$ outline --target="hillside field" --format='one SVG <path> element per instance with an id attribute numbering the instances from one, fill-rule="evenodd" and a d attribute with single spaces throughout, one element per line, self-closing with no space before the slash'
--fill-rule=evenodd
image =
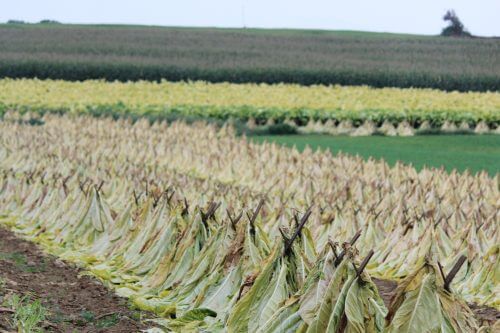
<path id="1" fill-rule="evenodd" d="M 0 77 L 31 77 L 73 80 L 104 78 L 108 80 L 204 80 L 214 82 L 228 81 L 237 83 L 250 82 L 317 84 L 368 85 L 376 87 L 428 87 L 449 90 L 496 91 L 500 89 L 500 40 L 491 38 L 460 39 L 425 36 L 341 31 L 190 28 L 45 24 L 2 24 L 0 28 Z"/>

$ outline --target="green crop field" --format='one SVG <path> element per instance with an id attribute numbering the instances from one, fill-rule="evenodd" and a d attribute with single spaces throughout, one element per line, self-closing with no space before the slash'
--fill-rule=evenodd
<path id="1" fill-rule="evenodd" d="M 473 136 L 469 135 L 435 135 L 408 137 L 384 137 L 380 136 L 358 137 L 315 135 L 285 135 L 283 136 L 256 136 L 251 139 L 259 142 L 268 141 L 296 147 L 302 151 L 307 145 L 314 149 L 329 149 L 335 153 L 342 152 L 352 154 L 357 154 L 365 158 L 373 157 L 377 159 L 383 159 L 393 166 L 398 161 L 410 163 L 419 170 L 425 166 L 439 168 L 443 166 L 448 172 L 454 170 L 463 171 L 467 169 L 473 174 L 485 170 L 492 176 L 500 172 L 500 136 L 494 135 Z"/>
<path id="2" fill-rule="evenodd" d="M 0 77 L 30 77 L 76 80 L 103 78 L 122 81 L 143 79 L 150 80 L 203 80 L 215 82 L 228 81 L 237 83 L 250 82 L 317 84 L 369 85 L 376 87 L 392 86 L 401 87 L 429 87 L 447 90 L 479 91 L 500 89 L 500 40 L 491 38 L 462 39 L 424 36 L 346 31 L 188 28 L 176 28 L 105 25 L 87 26 L 83 25 L 35 24 L 2 24 L 0 28 Z"/>

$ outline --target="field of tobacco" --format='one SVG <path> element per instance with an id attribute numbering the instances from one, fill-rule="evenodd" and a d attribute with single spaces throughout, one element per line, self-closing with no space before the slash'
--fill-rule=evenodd
<path id="1" fill-rule="evenodd" d="M 89 115 L 137 118 L 146 117 L 152 120 L 197 119 L 208 119 L 221 123 L 229 120 L 249 129 L 267 128 L 288 126 L 288 130 L 304 133 L 326 133 L 334 135 L 400 135 L 405 136 L 433 132 L 456 133 L 500 133 L 500 92 L 450 92 L 428 89 L 373 88 L 365 86 L 303 86 L 292 84 L 269 85 L 265 84 L 243 84 L 196 82 L 109 82 L 93 80 L 78 82 L 52 80 L 2 79 L 0 83 L 0 117 L 7 111 L 46 113 L 76 113 Z"/>
<path id="2" fill-rule="evenodd" d="M 235 135 L 233 128 L 227 125 L 221 128 L 201 123 L 194 124 L 120 120 L 70 115 L 60 116 L 45 114 L 40 126 L 25 118 L 17 119 L 10 117 L 0 122 L 0 223 L 65 261 L 76 263 L 140 309 L 154 312 L 158 318 L 150 320 L 167 332 L 492 332 L 500 327 L 494 320 L 484 320 L 470 309 L 482 306 L 500 310 L 500 230 L 500 207 L 499 176 L 491 177 L 485 172 L 474 175 L 425 168 L 419 172 L 409 166 L 398 164 L 391 168 L 383 162 L 320 151 L 299 151 L 270 144 L 255 144 Z M 377 285 L 378 280 L 393 281 L 398 285 L 390 302 L 384 303 Z"/>

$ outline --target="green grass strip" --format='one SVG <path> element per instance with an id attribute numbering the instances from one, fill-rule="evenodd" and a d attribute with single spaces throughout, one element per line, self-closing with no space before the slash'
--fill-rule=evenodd
<path id="1" fill-rule="evenodd" d="M 286 135 L 276 136 L 255 136 L 251 139 L 257 142 L 269 141 L 289 146 L 295 145 L 301 151 L 308 145 L 313 149 L 329 149 L 334 153 L 342 152 L 359 155 L 366 159 L 370 157 L 377 159 L 383 159 L 393 166 L 398 161 L 414 165 L 419 171 L 425 166 L 438 168 L 443 167 L 448 171 L 455 169 L 461 172 L 468 170 L 473 173 L 485 170 L 492 176 L 500 172 L 500 136 L 496 135 L 431 135 L 408 137 L 384 137 L 380 136 L 358 137 L 315 135 Z"/>

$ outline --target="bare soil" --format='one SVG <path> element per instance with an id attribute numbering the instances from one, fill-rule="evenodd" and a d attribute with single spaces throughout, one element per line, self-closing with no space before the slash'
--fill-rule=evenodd
<path id="1" fill-rule="evenodd" d="M 4 293 L 13 293 L 21 295 L 29 295 L 33 299 L 40 299 L 42 303 L 49 311 L 49 315 L 44 325 L 44 330 L 50 332 L 139 332 L 147 327 L 140 321 L 146 315 L 142 312 L 134 311 L 128 308 L 126 300 L 115 295 L 98 281 L 90 276 L 78 276 L 83 271 L 73 266 L 65 263 L 54 257 L 41 252 L 35 244 L 16 237 L 12 232 L 0 227 L 0 278 L 5 282 Z M 9 325 L 8 317 L 12 315 L 5 308 L 2 312 L 0 306 L 0 331 L 12 329 Z"/>

